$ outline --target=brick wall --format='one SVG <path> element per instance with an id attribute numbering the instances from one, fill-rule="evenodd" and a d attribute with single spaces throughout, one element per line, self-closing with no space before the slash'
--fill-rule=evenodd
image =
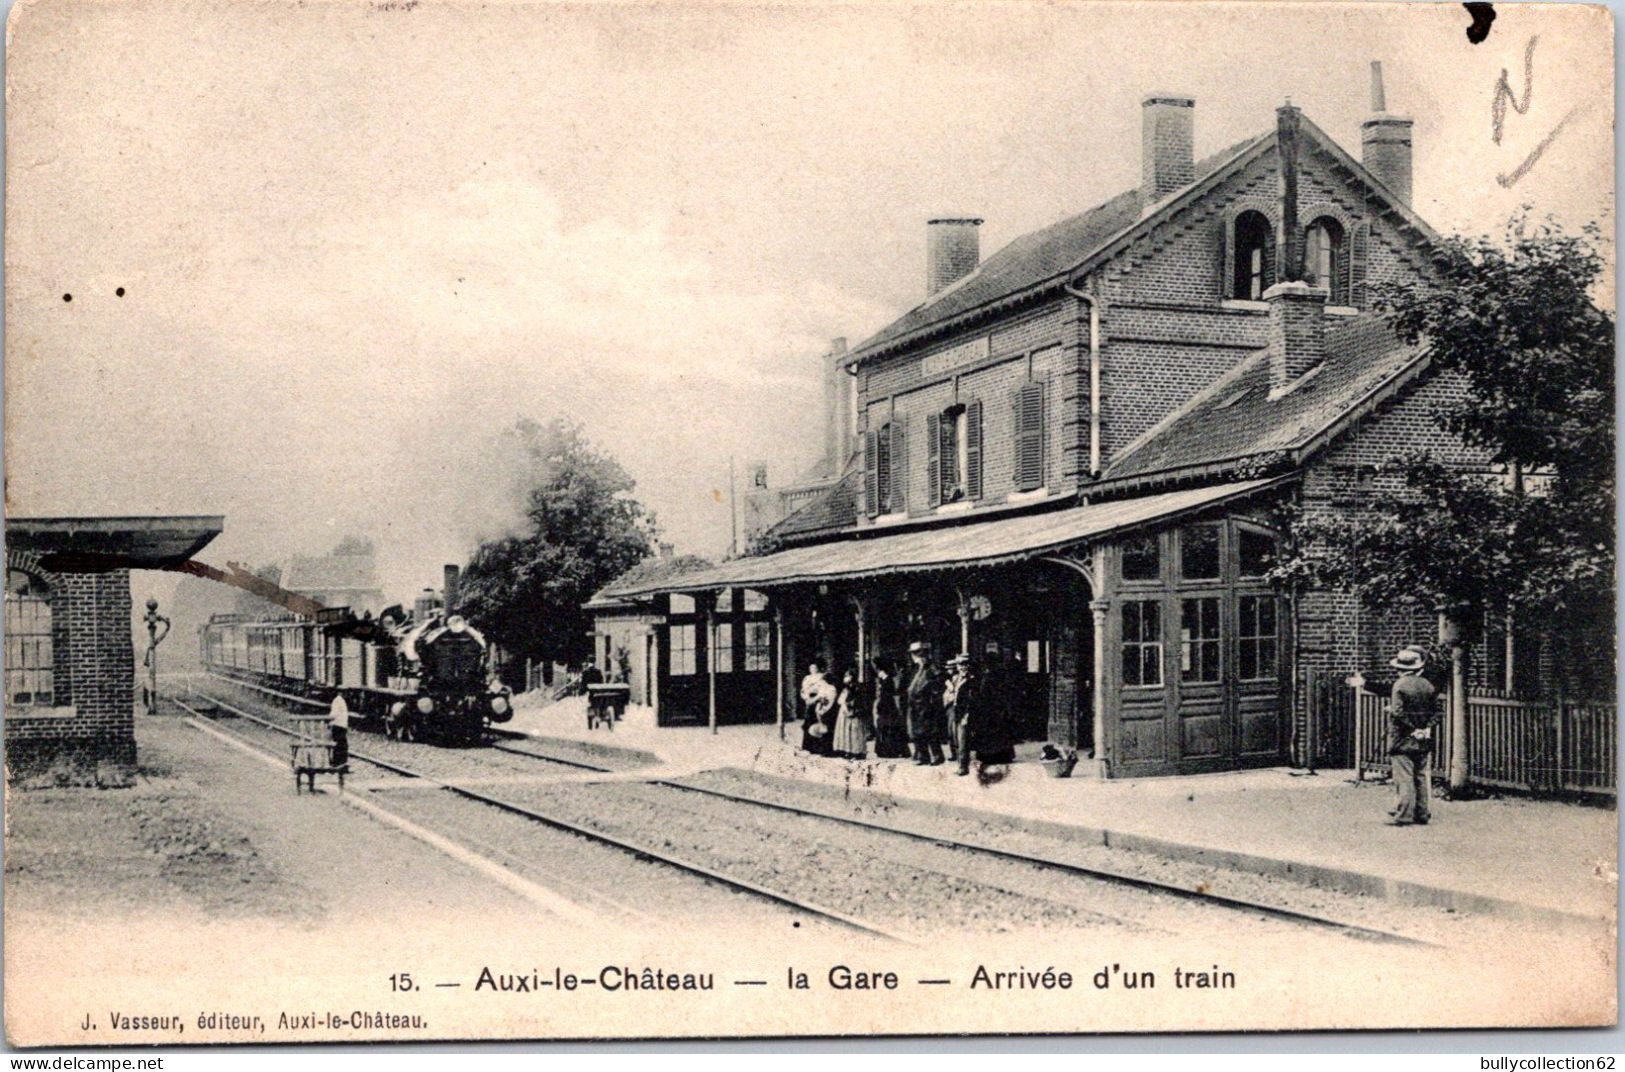
<path id="1" fill-rule="evenodd" d="M 1395 473 L 1373 474 L 1372 468 L 1408 451 L 1425 448 L 1447 463 L 1482 465 L 1487 460 L 1441 430 L 1432 414 L 1442 405 L 1461 397 L 1461 381 L 1440 376 L 1430 379 L 1389 408 L 1365 420 L 1360 427 L 1306 468 L 1300 496 L 1307 516 L 1370 516 L 1369 497 L 1374 490 L 1399 490 L 1404 479 Z M 1300 596 L 1298 610 L 1298 666 L 1345 674 L 1357 668 L 1367 673 L 1384 666 L 1400 646 L 1416 643 L 1437 647 L 1437 618 L 1432 612 L 1395 610 L 1385 613 L 1361 607 L 1353 596 L 1342 592 L 1310 591 Z"/>
<path id="2" fill-rule="evenodd" d="M 1117 255 L 1086 286 L 1099 295 L 1102 336 L 1102 465 L 1243 359 L 1265 346 L 1268 321 L 1264 306 L 1224 301 L 1227 235 L 1238 212 L 1255 209 L 1279 227 L 1278 157 L 1272 149 L 1194 203 L 1181 208 Z M 1051 492 L 1067 491 L 1088 482 L 1090 419 L 1087 305 L 1069 297 L 1001 318 L 869 364 L 861 374 L 860 426 L 878 429 L 894 410 L 907 420 L 909 513 L 927 512 L 925 415 L 972 396 L 984 399 L 984 504 L 1000 503 L 1010 489 L 1010 413 L 1004 396 L 1025 374 L 1025 362 L 1032 353 L 1035 374 L 1053 376 L 1048 400 L 1046 471 Z M 1344 230 L 1344 260 L 1351 259 L 1355 228 L 1367 228 L 1365 277 L 1368 282 L 1421 279 L 1430 270 L 1410 238 L 1368 205 L 1365 191 L 1348 181 L 1328 154 L 1310 150 L 1300 159 L 1299 214 L 1304 227 L 1320 216 L 1334 217 Z M 957 348 L 971 348 L 985 341 L 987 349 L 966 362 L 958 377 L 942 372 Z"/>
<path id="3" fill-rule="evenodd" d="M 7 568 L 27 570 L 44 580 L 51 588 L 56 710 L 72 705 L 71 717 L 8 708 L 4 713 L 7 778 L 24 783 L 126 784 L 132 773 L 136 755 L 134 735 L 134 691 L 135 661 L 131 630 L 132 610 L 128 570 L 96 574 L 55 574 L 38 568 L 39 553 L 7 549 Z"/>
<path id="4" fill-rule="evenodd" d="M 980 505 L 999 505 L 1014 489 L 1014 391 L 1030 377 L 1047 382 L 1045 425 L 1045 484 L 1053 494 L 1075 487 L 1080 445 L 1086 450 L 1086 427 L 1080 440 L 1076 415 L 1080 388 L 1078 303 L 1069 298 L 1003 321 L 990 330 L 969 332 L 877 362 L 861 379 L 860 417 L 861 431 L 878 430 L 892 420 L 902 420 L 906 429 L 906 499 L 909 515 L 929 515 L 927 416 L 976 399 L 983 403 L 983 492 Z"/>

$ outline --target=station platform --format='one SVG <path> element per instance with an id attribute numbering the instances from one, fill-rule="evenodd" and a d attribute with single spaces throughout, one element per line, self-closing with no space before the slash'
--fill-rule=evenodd
<path id="1" fill-rule="evenodd" d="M 655 755 L 664 777 L 730 768 L 827 787 L 834 803 L 884 809 L 893 822 L 943 809 L 966 812 L 1051 835 L 1075 836 L 1123 847 L 1413 903 L 1531 918 L 1615 920 L 1618 896 L 1618 823 L 1613 808 L 1509 796 L 1462 801 L 1435 800 L 1429 826 L 1393 827 L 1385 822 L 1395 796 L 1388 784 L 1356 780 L 1352 771 L 1325 770 L 1313 775 L 1283 767 L 1194 776 L 1099 781 L 1081 768 L 1069 779 L 1051 778 L 1025 748 L 1005 777 L 992 783 L 956 775 L 954 766 L 920 767 L 907 760 L 846 760 L 811 756 L 799 750 L 800 726 L 765 725 L 657 728 L 652 709 L 633 706 L 613 730 L 586 728 L 585 699 L 568 698 L 542 708 L 519 706 L 508 730 Z"/>

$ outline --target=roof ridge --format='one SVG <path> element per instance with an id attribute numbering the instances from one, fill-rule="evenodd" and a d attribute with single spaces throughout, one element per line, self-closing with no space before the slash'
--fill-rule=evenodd
<path id="1" fill-rule="evenodd" d="M 976 270 L 897 316 L 850 351 L 851 358 L 861 361 L 868 356 L 867 350 L 899 346 L 931 328 L 975 314 L 1012 296 L 1064 281 L 1104 251 L 1142 227 L 1149 228 L 1201 190 L 1220 180 L 1250 153 L 1274 140 L 1277 131 L 1273 127 L 1207 155 L 1193 165 L 1198 176 L 1190 183 L 1148 207 L 1141 203 L 1141 187 L 1133 186 L 1081 212 L 1074 213 L 1017 236 L 979 264 Z M 1133 217 L 1099 239 L 1092 240 L 1080 255 L 1064 258 L 1064 266 L 1026 282 L 1018 282 L 964 309 L 935 317 L 888 338 L 887 333 L 911 316 L 919 314 L 968 287 L 972 279 L 984 275 L 986 269 L 1017 245 L 1068 225 L 1077 226 L 1120 202 L 1131 202 L 1136 206 Z"/>
<path id="2" fill-rule="evenodd" d="M 1316 124 L 1305 114 L 1300 113 L 1301 129 L 1306 130 L 1320 146 L 1346 167 L 1361 181 L 1368 185 L 1388 202 L 1390 208 L 1397 212 L 1431 242 L 1441 242 L 1441 237 L 1412 207 L 1385 184 L 1360 161 L 1351 156 L 1339 143 Z"/>

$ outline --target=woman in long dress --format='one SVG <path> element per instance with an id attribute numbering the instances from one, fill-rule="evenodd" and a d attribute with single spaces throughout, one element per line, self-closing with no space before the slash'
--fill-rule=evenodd
<path id="1" fill-rule="evenodd" d="M 835 687 L 824 673 L 820 662 L 814 660 L 800 686 L 800 696 L 804 704 L 802 749 L 811 754 L 827 756 L 832 752 L 831 732 L 837 695 Z"/>
<path id="2" fill-rule="evenodd" d="M 856 670 L 850 667 L 844 672 L 837 702 L 837 712 L 832 747 L 835 755 L 855 759 L 866 759 L 869 730 L 865 716 L 865 705 L 863 701 L 863 689 Z"/>

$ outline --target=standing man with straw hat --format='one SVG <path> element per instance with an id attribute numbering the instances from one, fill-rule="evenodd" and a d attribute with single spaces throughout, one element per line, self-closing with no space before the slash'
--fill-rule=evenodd
<path id="1" fill-rule="evenodd" d="M 1389 665 L 1401 672 L 1392 689 L 1388 746 L 1393 778 L 1399 799 L 1388 825 L 1426 825 L 1429 821 L 1429 758 L 1433 748 L 1433 728 L 1438 718 L 1435 687 L 1421 675 L 1425 661 L 1423 655 L 1414 648 L 1401 649 Z"/>

